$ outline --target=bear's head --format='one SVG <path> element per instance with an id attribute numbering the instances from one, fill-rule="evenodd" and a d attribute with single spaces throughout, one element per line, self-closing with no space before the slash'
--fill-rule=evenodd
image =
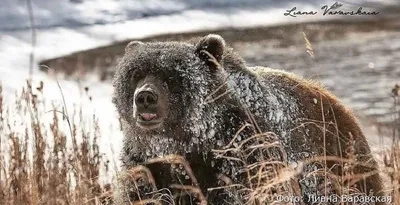
<path id="1" fill-rule="evenodd" d="M 146 43 L 135 41 L 128 44 L 125 50 L 125 54 L 118 66 L 114 80 L 114 96 L 113 100 L 123 121 L 125 121 L 132 133 L 133 137 L 141 136 L 145 137 L 159 135 L 176 139 L 190 137 L 192 142 L 201 141 L 203 137 L 212 138 L 214 132 L 221 114 L 226 106 L 227 95 L 226 74 L 223 66 L 243 62 L 239 59 L 227 59 L 227 55 L 232 55 L 231 49 L 226 47 L 224 39 L 218 35 L 211 34 L 202 38 L 186 42 L 162 42 Z M 183 139 L 185 141 L 190 139 Z"/>

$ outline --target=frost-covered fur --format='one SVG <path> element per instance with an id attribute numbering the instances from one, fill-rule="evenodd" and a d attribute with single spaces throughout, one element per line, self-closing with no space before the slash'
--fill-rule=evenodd
<path id="1" fill-rule="evenodd" d="M 238 200 L 221 191 L 208 192 L 207 188 L 220 186 L 217 176 L 222 173 L 231 178 L 234 183 L 246 184 L 246 178 L 238 164 L 216 159 L 212 149 L 220 149 L 231 141 L 240 128 L 251 121 L 246 113 L 251 113 L 261 132 L 274 132 L 286 151 L 289 163 L 296 163 L 316 156 L 331 155 L 347 158 L 349 139 L 355 139 L 355 153 L 359 162 L 365 162 L 371 167 L 357 166 L 354 173 L 362 173 L 376 170 L 377 165 L 370 153 L 370 149 L 353 114 L 348 110 L 333 96 L 319 85 L 282 71 L 262 67 L 246 68 L 244 61 L 228 47 L 220 36 L 210 35 L 203 38 L 185 42 L 158 42 L 150 43 L 132 42 L 127 46 L 125 55 L 117 68 L 114 84 L 115 89 L 114 100 L 123 124 L 124 138 L 122 158 L 125 170 L 144 163 L 151 158 L 164 156 L 170 154 L 176 154 L 184 156 L 191 166 L 202 190 L 207 197 L 209 204 L 231 204 Z M 161 126 L 150 130 L 138 127 L 134 116 L 133 97 L 138 82 L 147 76 L 154 76 L 165 90 L 168 96 L 164 110 L 168 108 L 168 115 L 164 118 Z M 167 188 L 172 184 L 185 184 L 192 185 L 185 172 L 181 169 L 164 164 L 147 165 L 154 176 L 158 189 Z M 307 197 L 311 194 L 323 194 L 320 188 L 323 178 L 304 176 L 308 173 L 320 168 L 315 162 L 304 166 L 298 180 L 303 197 Z M 125 177 L 116 189 L 115 204 L 126 204 L 129 200 L 138 200 L 134 186 Z M 375 194 L 381 191 L 381 181 L 377 173 L 358 183 L 367 185 L 358 188 L 372 190 Z M 327 161 L 327 167 L 338 174 L 344 173 L 337 162 Z M 253 129 L 243 130 L 240 136 L 241 141 L 255 133 Z M 190 204 L 191 197 L 178 200 L 180 204 Z M 150 196 L 142 195 L 142 199 Z M 253 160 L 261 159 L 256 156 Z"/>

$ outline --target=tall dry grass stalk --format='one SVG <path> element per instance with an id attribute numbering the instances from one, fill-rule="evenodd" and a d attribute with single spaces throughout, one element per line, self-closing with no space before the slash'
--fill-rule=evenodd
<path id="1" fill-rule="evenodd" d="M 393 117 L 392 132 L 392 145 L 390 149 L 384 151 L 384 159 L 383 157 L 384 164 L 384 168 L 389 177 L 388 184 L 391 184 L 388 187 L 388 191 L 392 194 L 393 200 L 393 204 L 400 204 L 400 133 L 399 135 L 400 127 L 400 109 L 398 109 L 400 105 L 400 86 L 396 84 L 392 89 L 393 105 L 393 113 L 394 119 Z"/>
<path id="2" fill-rule="evenodd" d="M 43 90 L 44 85 L 42 81 L 36 88 L 28 81 L 21 94 L 16 96 L 13 106 L 4 105 L 2 90 L 0 85 L 0 204 L 16 204 L 20 205 L 41 204 L 51 205 L 58 204 L 106 204 L 109 197 L 109 185 L 100 184 L 99 174 L 107 163 L 100 153 L 98 142 L 101 136 L 98 122 L 95 116 L 89 124 L 91 129 L 87 130 L 83 124 L 82 108 L 75 110 L 73 116 L 68 116 L 65 106 L 59 109 L 53 104 L 51 108 L 47 107 L 44 99 Z M 65 132 L 65 127 L 69 127 L 70 131 Z M 51 120 L 45 119 L 51 117 Z"/>

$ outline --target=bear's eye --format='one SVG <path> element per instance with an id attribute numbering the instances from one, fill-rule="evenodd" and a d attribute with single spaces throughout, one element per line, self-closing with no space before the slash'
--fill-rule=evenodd
<path id="1" fill-rule="evenodd" d="M 179 93 L 181 89 L 180 83 L 179 79 L 171 76 L 166 79 L 166 80 L 169 92 L 172 93 Z"/>
<path id="2" fill-rule="evenodd" d="M 144 73 L 139 70 L 137 72 L 136 70 L 133 74 L 133 79 L 134 81 L 138 81 L 144 78 Z"/>

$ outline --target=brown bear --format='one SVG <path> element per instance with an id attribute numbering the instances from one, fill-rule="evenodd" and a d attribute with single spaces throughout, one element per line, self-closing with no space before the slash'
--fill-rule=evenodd
<path id="1" fill-rule="evenodd" d="M 297 194 L 302 200 L 295 203 L 315 204 L 320 202 L 318 197 L 325 195 L 333 196 L 345 194 L 350 189 L 375 196 L 382 195 L 382 182 L 378 172 L 377 164 L 371 154 L 369 146 L 354 115 L 334 96 L 320 85 L 287 72 L 261 67 L 246 67 L 245 61 L 229 47 L 220 35 L 211 34 L 202 38 L 190 40 L 186 42 L 150 42 L 146 43 L 135 41 L 129 43 L 115 74 L 113 99 L 121 118 L 124 135 L 122 158 L 124 171 L 139 166 L 152 174 L 153 187 L 144 182 L 133 183 L 131 179 L 122 178 L 115 189 L 115 204 L 127 204 L 132 201 L 143 200 L 156 197 L 159 201 L 172 201 L 178 204 L 190 204 L 201 200 L 185 191 L 173 189 L 172 184 L 188 185 L 198 187 L 209 204 L 240 204 L 250 200 L 257 204 L 269 203 L 268 199 L 251 199 L 251 190 L 245 188 L 235 192 L 219 189 L 209 189 L 221 186 L 221 176 L 225 176 L 233 184 L 239 184 L 245 187 L 258 180 L 249 176 L 249 164 L 256 164 L 272 158 L 281 163 L 301 170 L 291 178 L 296 180 Z M 265 144 L 261 139 L 251 137 L 265 132 L 272 133 L 283 149 L 264 150 L 260 152 L 252 152 L 244 158 L 248 162 L 237 160 L 239 154 L 227 151 L 227 157 L 217 156 L 216 150 L 227 149 L 227 145 L 248 149 Z M 169 156 L 172 154 L 182 156 L 191 166 L 191 172 L 172 163 L 148 163 L 149 159 Z M 267 167 L 260 167 L 257 171 L 267 172 Z M 279 190 L 271 189 L 269 194 L 279 193 Z M 193 174 L 196 179 L 195 183 L 188 175 Z M 155 195 L 154 190 L 162 190 L 159 195 Z M 315 174 L 320 170 L 325 170 L 322 175 Z M 169 194 L 169 199 L 162 198 Z M 257 145 L 251 147 L 250 142 Z"/>

